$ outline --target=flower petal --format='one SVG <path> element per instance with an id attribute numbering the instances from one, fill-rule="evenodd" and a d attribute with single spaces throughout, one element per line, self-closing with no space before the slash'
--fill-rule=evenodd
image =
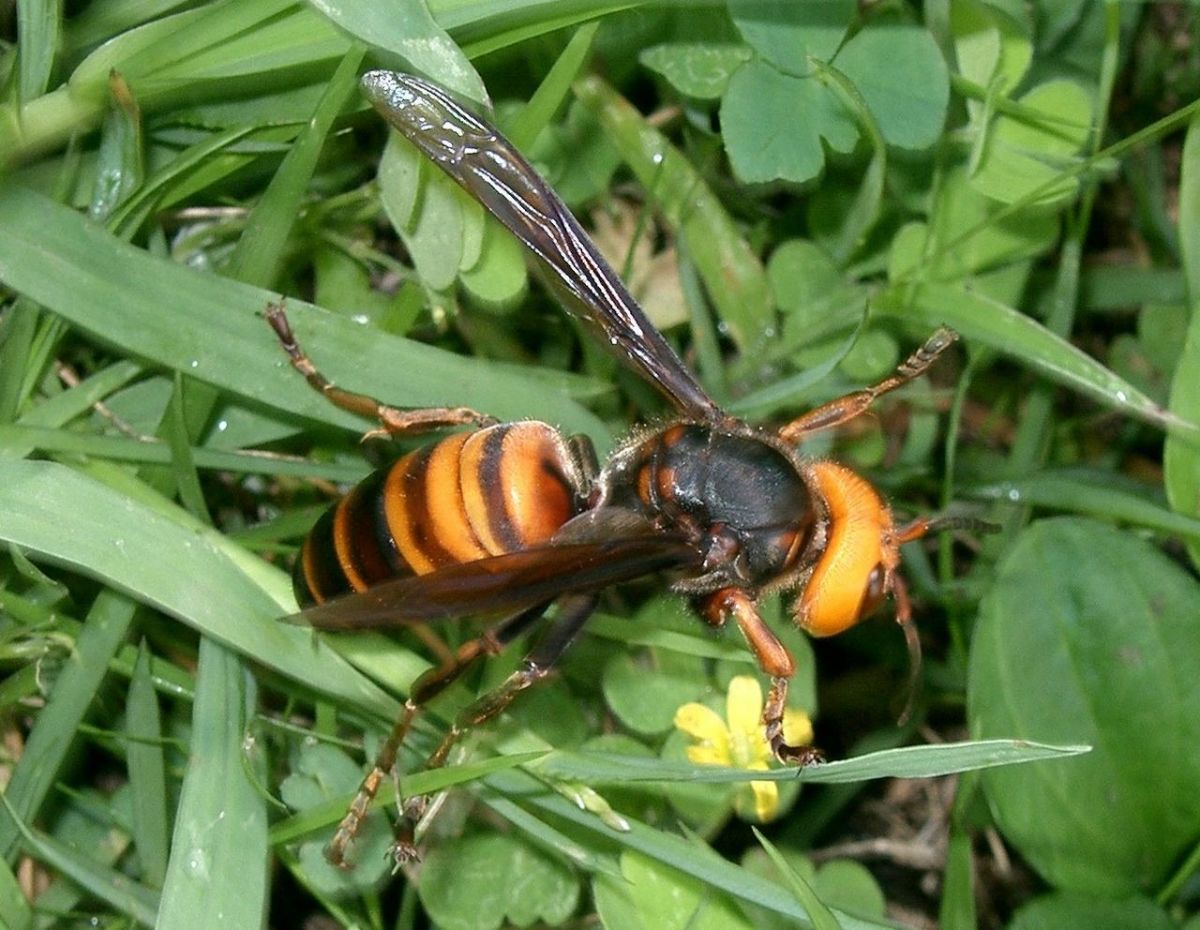
<path id="1" fill-rule="evenodd" d="M 805 712 L 797 709 L 787 708 L 784 713 L 783 730 L 785 741 L 791 746 L 807 746 L 812 744 L 814 736 L 811 720 Z"/>
<path id="2" fill-rule="evenodd" d="M 705 705 L 693 701 L 679 707 L 674 718 L 675 727 L 692 738 L 700 744 L 688 749 L 689 759 L 699 764 L 732 765 L 730 735 L 725 722 L 715 711 Z"/>
<path id="3" fill-rule="evenodd" d="M 761 732 L 762 726 L 761 719 L 763 704 L 762 690 L 756 678 L 752 676 L 736 676 L 730 680 L 727 693 L 726 714 L 729 724 L 729 728 L 733 733 L 748 735 Z"/>
<path id="4" fill-rule="evenodd" d="M 772 781 L 755 781 L 749 783 L 754 795 L 754 809 L 756 819 L 760 822 L 766 822 L 772 819 L 778 811 L 779 805 L 779 793 L 777 783 Z"/>
<path id="5" fill-rule="evenodd" d="M 722 766 L 729 766 L 731 762 L 729 753 L 717 747 L 705 744 L 689 746 L 685 752 L 690 762 L 699 765 Z"/>
<path id="6" fill-rule="evenodd" d="M 679 707 L 674 717 L 674 726 L 697 740 L 710 741 L 716 739 L 727 739 L 727 726 L 718 714 L 710 708 L 697 702 L 689 702 Z"/>

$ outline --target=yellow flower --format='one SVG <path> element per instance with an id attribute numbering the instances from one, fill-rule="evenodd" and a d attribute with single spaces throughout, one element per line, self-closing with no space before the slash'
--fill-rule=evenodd
<path id="1" fill-rule="evenodd" d="M 697 742 L 686 750 L 689 760 L 697 764 L 726 766 L 750 770 L 768 770 L 772 755 L 764 734 L 762 721 L 763 697 L 759 683 L 754 676 L 737 676 L 730 680 L 726 698 L 726 720 L 704 704 L 692 702 L 680 706 L 674 718 L 674 725 Z M 748 810 L 759 823 L 769 820 L 777 814 L 779 799 L 778 784 L 772 781 L 752 781 L 738 787 L 733 804 L 739 815 L 746 818 Z M 784 719 L 784 737 L 790 745 L 803 745 L 811 742 L 813 730 L 808 716 L 801 711 L 787 708 Z"/>

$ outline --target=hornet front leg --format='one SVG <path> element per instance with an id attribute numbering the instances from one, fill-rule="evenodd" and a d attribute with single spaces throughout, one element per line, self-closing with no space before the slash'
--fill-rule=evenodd
<path id="1" fill-rule="evenodd" d="M 760 668 L 771 678 L 771 686 L 763 711 L 764 736 L 773 755 L 781 762 L 802 767 L 823 761 L 822 753 L 813 745 L 790 745 L 784 740 L 783 723 L 789 684 L 795 672 L 794 658 L 760 617 L 755 600 L 745 590 L 730 587 L 719 590 L 705 598 L 700 605 L 702 615 L 714 626 L 721 626 L 732 616 L 755 656 Z"/>

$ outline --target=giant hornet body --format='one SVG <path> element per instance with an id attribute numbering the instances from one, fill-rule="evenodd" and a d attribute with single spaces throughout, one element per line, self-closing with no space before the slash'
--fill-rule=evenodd
<path id="1" fill-rule="evenodd" d="M 793 621 L 816 637 L 836 634 L 859 622 L 891 595 L 915 659 L 918 655 L 909 601 L 898 571 L 900 545 L 942 525 L 923 519 L 897 526 L 885 501 L 868 482 L 840 464 L 801 457 L 798 440 L 861 415 L 881 395 L 921 375 L 956 336 L 940 329 L 887 380 L 825 404 L 774 430 L 754 426 L 725 413 L 712 401 L 648 319 L 557 196 L 495 128 L 468 111 L 437 86 L 415 77 L 376 70 L 363 78 L 365 93 L 383 116 L 516 235 L 544 265 L 557 289 L 618 355 L 664 395 L 675 411 L 672 421 L 636 433 L 601 468 L 586 437 L 567 437 L 548 424 L 531 421 L 500 424 L 466 408 L 404 410 L 337 388 L 321 375 L 297 344 L 282 309 L 272 306 L 267 316 L 295 367 L 336 405 L 380 420 L 384 432 L 395 434 L 453 425 L 475 426 L 422 447 L 367 478 L 323 516 L 305 542 L 294 576 L 304 621 L 320 629 L 344 630 L 394 626 L 469 614 L 497 617 L 493 626 L 416 680 L 397 723 L 326 853 L 338 865 L 420 708 L 479 658 L 502 648 L 557 604 L 550 626 L 516 673 L 461 714 L 429 761 L 438 766 L 461 731 L 499 713 L 521 691 L 545 675 L 583 627 L 603 587 L 663 570 L 674 574 L 674 586 L 714 627 L 735 621 L 772 684 L 763 714 L 764 735 L 777 759 L 802 766 L 820 759 L 817 749 L 786 744 L 781 723 L 794 660 L 760 616 L 755 603 L 767 592 L 794 592 Z"/>

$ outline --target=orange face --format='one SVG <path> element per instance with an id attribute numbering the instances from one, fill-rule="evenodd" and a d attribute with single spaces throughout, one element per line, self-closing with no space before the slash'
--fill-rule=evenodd
<path id="1" fill-rule="evenodd" d="M 818 637 L 832 636 L 842 632 L 866 617 L 882 602 L 892 588 L 895 570 L 899 563 L 899 543 L 896 538 L 890 509 L 870 484 L 847 468 L 830 462 L 818 462 L 810 465 L 810 474 L 827 506 L 828 534 L 826 545 L 794 609 L 797 624 L 811 635 Z"/>

